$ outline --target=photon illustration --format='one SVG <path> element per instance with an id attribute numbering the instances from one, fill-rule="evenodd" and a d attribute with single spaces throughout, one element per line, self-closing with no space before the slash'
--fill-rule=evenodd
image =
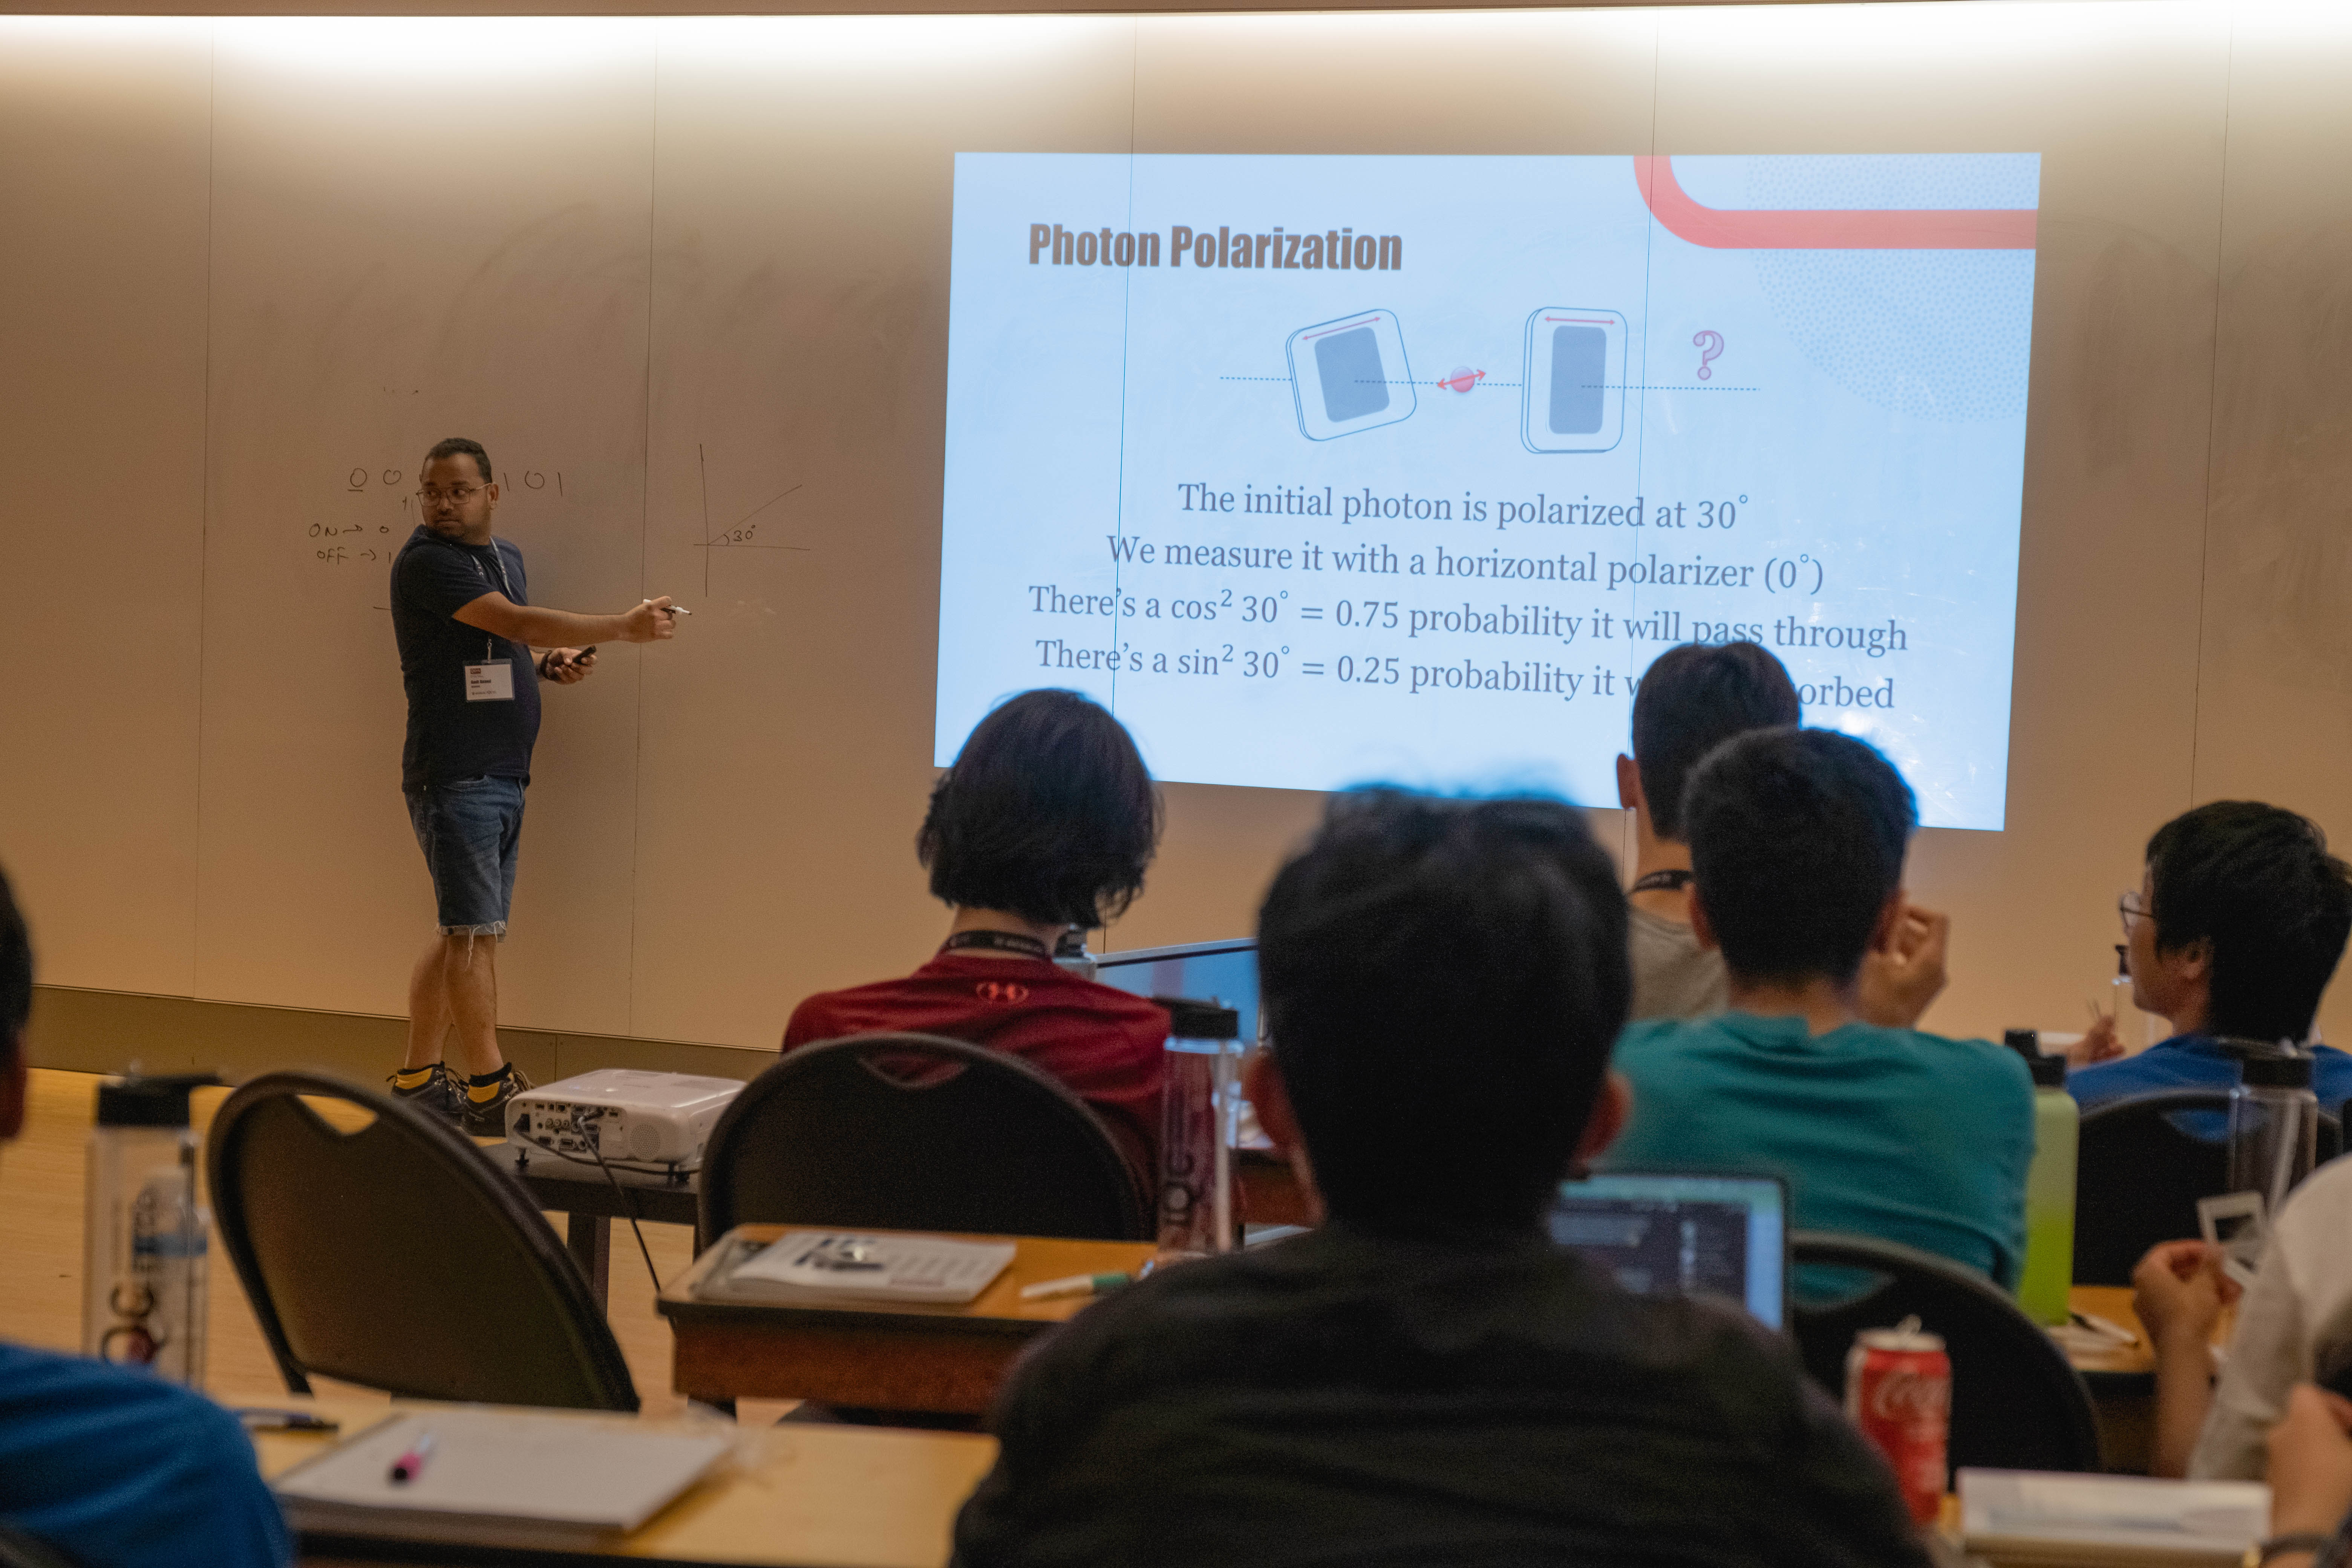
<path id="1" fill-rule="evenodd" d="M 1473 370 L 1467 367 L 1456 367 L 1445 376 L 1439 379 L 1436 384 L 1440 387 L 1460 395 L 1465 395 L 1475 389 L 1487 374 L 1483 370 Z"/>
<path id="2" fill-rule="evenodd" d="M 1622 313 L 1606 309 L 1549 307 L 1534 311 L 1528 320 L 1522 393 L 1522 442 L 1529 450 L 1541 454 L 1595 453 L 1612 449 L 1622 435 L 1627 329 Z"/>
<path id="3" fill-rule="evenodd" d="M 1391 310 L 1371 310 L 1300 329 L 1287 339 L 1286 349 L 1300 428 L 1307 437 L 1319 442 L 1400 422 L 1412 416 L 1417 405 L 1399 323 Z"/>

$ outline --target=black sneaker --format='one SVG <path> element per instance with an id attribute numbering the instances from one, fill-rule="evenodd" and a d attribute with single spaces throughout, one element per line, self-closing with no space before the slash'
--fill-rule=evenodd
<path id="1" fill-rule="evenodd" d="M 398 1074 L 391 1075 L 387 1081 L 395 1098 L 454 1121 L 461 1120 L 465 1089 L 462 1080 L 447 1071 L 443 1062 L 436 1062 L 430 1065 L 428 1079 L 413 1089 L 402 1089 L 398 1083 Z"/>
<path id="2" fill-rule="evenodd" d="M 461 1130 L 472 1137 L 503 1139 L 507 1133 L 507 1106 L 532 1085 L 520 1068 L 509 1065 L 495 1096 L 488 1100 L 475 1100 L 467 1087 L 453 1078 L 460 1105 Z"/>

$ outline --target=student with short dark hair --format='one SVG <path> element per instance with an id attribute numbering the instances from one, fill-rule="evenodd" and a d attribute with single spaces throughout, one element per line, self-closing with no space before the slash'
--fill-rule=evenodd
<path id="1" fill-rule="evenodd" d="M 1721 950 L 1729 973 L 1730 1010 L 1708 1020 L 1636 1023 L 1619 1041 L 1616 1062 L 1633 1086 L 1633 1122 L 1610 1156 L 1619 1165 L 1759 1169 L 1789 1178 L 1797 1227 L 1864 1234 L 1939 1253 L 2013 1288 L 2023 1260 L 2023 1185 L 2033 1146 L 2032 1089 L 2021 1058 L 2000 1045 L 1926 1035 L 1911 1027 L 1943 984 L 1948 921 L 1907 905 L 1901 877 L 1916 812 L 1910 788 L 1873 747 L 1833 731 L 1781 729 L 1745 734 L 1713 752 L 1690 778 L 1684 805 L 1695 873 L 1691 913 L 1698 942 Z"/>
<path id="2" fill-rule="evenodd" d="M 2352 868 L 2330 853 L 2320 827 L 2294 812 L 2259 802 L 2221 801 L 2196 807 L 2161 826 L 2147 843 L 2143 886 L 2122 901 L 2135 1006 L 2168 1019 L 2172 1037 L 2133 1057 L 2071 1073 L 2067 1088 L 2085 1108 L 2131 1095 L 2171 1089 L 2229 1089 L 2239 1079 L 2239 1052 L 2274 1050 L 2280 1040 L 2308 1041 L 2319 1002 L 2352 934 Z M 2323 1045 L 2315 1048 L 2315 1090 L 2322 1106 L 2334 1109 L 2352 1095 L 2352 1056 Z"/>
<path id="3" fill-rule="evenodd" d="M 955 910 L 946 942 L 912 976 L 809 996 L 791 1016 L 782 1049 L 856 1035 L 908 1031 L 941 1035 L 1014 1054 L 1063 1082 L 1103 1117 L 1147 1191 L 1155 1190 L 1166 1013 L 1148 1001 L 1071 973 L 1053 962 L 1061 937 L 1114 919 L 1140 893 L 1162 822 L 1157 790 L 1127 730 L 1098 704 L 1074 691 L 1039 689 L 1010 699 L 982 720 L 935 787 L 916 845 L 933 894 Z"/>
<path id="4" fill-rule="evenodd" d="M 274 1568 L 291 1560 L 290 1541 L 275 1501 L 257 1474 L 253 1451 L 236 1419 L 201 1395 L 141 1370 L 0 1342 L 0 1522 L 50 1545 L 84 1568 L 173 1568 L 194 1563 L 212 1568 Z M 22 1130 L 28 1079 L 21 1040 L 32 999 L 33 961 L 26 927 L 4 873 L 0 875 L 0 1143 Z"/>
<path id="5" fill-rule="evenodd" d="M 1572 1562 L 1824 1567 L 1925 1563 L 1885 1465 L 1806 1378 L 1788 1344 L 1732 1309 L 1686 1299 L 1633 1296 L 1542 1231 L 1546 1203 L 1574 1163 L 1606 1146 L 1626 1106 L 1607 1062 L 1629 995 L 1623 907 L 1613 868 L 1571 807 L 1538 800 L 1445 801 L 1382 791 L 1338 796 L 1315 840 L 1281 870 L 1260 911 L 1261 998 L 1274 1044 L 1250 1068 L 1251 1098 L 1326 1222 L 1302 1237 L 1165 1268 L 1087 1309 L 1023 1359 L 992 1413 L 999 1458 L 959 1516 L 955 1556 L 967 1568 L 1018 1564 L 1446 1565 Z"/>
<path id="6" fill-rule="evenodd" d="M 1632 755 L 1619 754 L 1616 764 L 1620 805 L 1634 813 L 1637 851 L 1630 905 L 1629 940 L 1633 978 L 1633 1018 L 1695 1017 L 1722 1010 L 1728 1003 L 1727 979 L 1720 955 L 1696 942 L 1688 917 L 1691 856 L 1683 824 L 1683 795 L 1688 776 L 1706 754 L 1727 739 L 1754 730 L 1797 724 L 1801 712 L 1797 691 L 1780 660 L 1754 642 L 1685 644 L 1668 649 L 1642 676 L 1632 712 Z"/>

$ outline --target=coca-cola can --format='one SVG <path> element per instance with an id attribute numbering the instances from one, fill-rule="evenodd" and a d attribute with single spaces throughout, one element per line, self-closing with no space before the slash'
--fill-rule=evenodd
<path id="1" fill-rule="evenodd" d="M 1895 1329 L 1865 1330 L 1857 1334 L 1846 1363 L 1844 1402 L 1847 1415 L 1888 1459 L 1914 1522 L 1925 1525 L 1937 1519 L 1948 1481 L 1948 1447 L 1951 1384 L 1950 1363 L 1941 1336 L 1918 1331 L 1915 1321 Z"/>

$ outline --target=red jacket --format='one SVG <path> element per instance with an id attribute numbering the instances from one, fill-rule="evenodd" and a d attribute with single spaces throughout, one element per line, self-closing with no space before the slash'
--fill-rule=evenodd
<path id="1" fill-rule="evenodd" d="M 782 1048 L 863 1034 L 902 1031 L 933 1034 L 983 1046 L 1021 1058 L 1063 1083 L 1101 1116 L 1149 1192 L 1157 1190 L 1164 1047 L 1170 1022 L 1164 1009 L 1129 993 L 1083 979 L 1044 959 L 989 957 L 953 952 L 937 955 L 908 977 L 812 995 L 795 1007 Z"/>

